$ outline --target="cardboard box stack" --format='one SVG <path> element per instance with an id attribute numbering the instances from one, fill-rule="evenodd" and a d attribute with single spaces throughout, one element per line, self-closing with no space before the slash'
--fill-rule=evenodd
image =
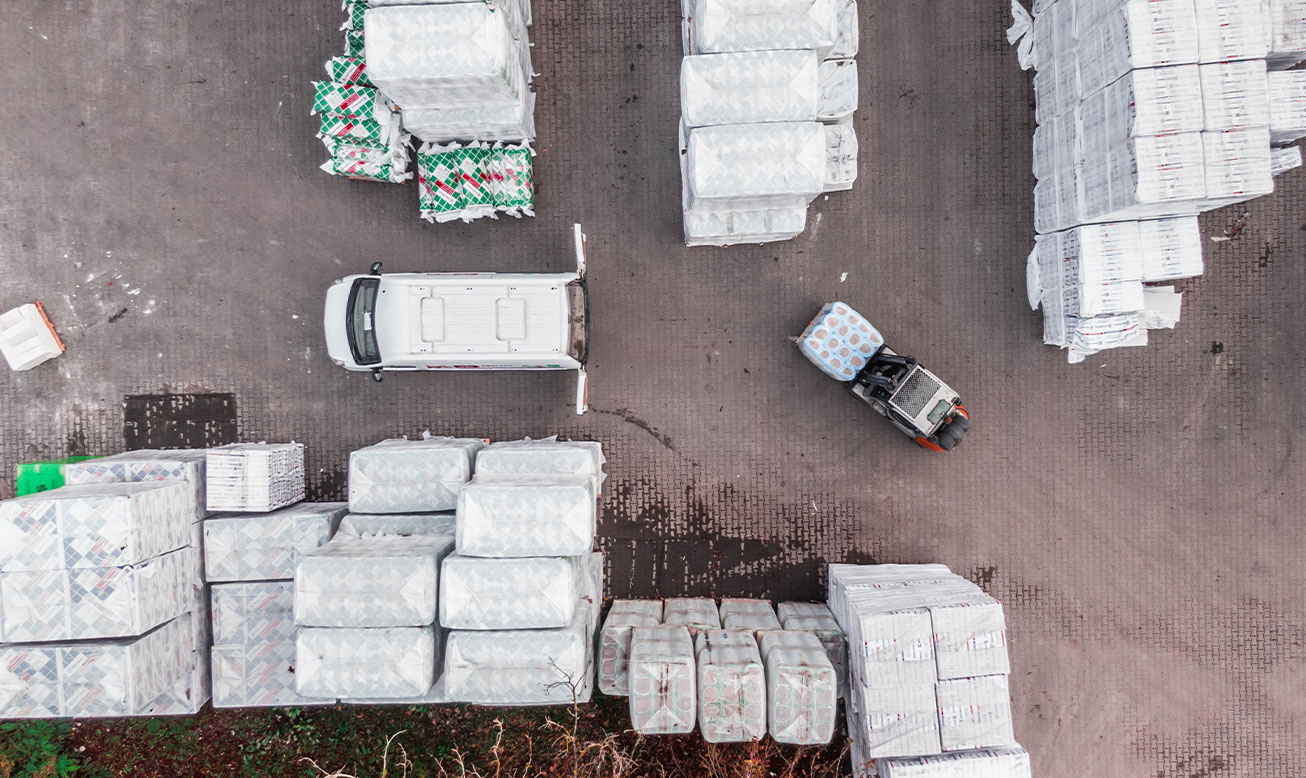
<path id="1" fill-rule="evenodd" d="M 1071 363 L 1108 348 L 1146 345 L 1149 329 L 1175 326 L 1178 298 L 1171 287 L 1145 298 L 1143 286 L 1200 275 L 1203 268 L 1197 214 L 1273 192 L 1273 176 L 1299 164 L 1300 153 L 1276 153 L 1272 146 L 1306 135 L 1306 98 L 1294 103 L 1293 92 L 1306 82 L 1279 71 L 1306 58 L 1306 0 L 1035 0 L 1032 19 L 1018 4 L 1009 39 L 1021 42 L 1021 66 L 1035 68 L 1036 127 L 1034 148 L 1036 246 L 1026 263 L 1030 306 L 1043 309 L 1045 342 L 1067 349 Z"/>
<path id="2" fill-rule="evenodd" d="M 940 565 L 830 565 L 829 570 L 829 607 L 848 638 L 849 689 L 846 706 L 855 775 L 908 775 L 930 778 L 973 774 L 956 770 L 978 770 L 1004 778 L 1029 778 L 1029 765 L 1012 734 L 1008 660 L 1003 607 L 973 584 Z"/>
<path id="3" fill-rule="evenodd" d="M 0 718 L 126 716 L 194 711 L 207 699 L 207 684 L 199 677 L 197 644 L 203 615 L 195 612 L 202 584 L 193 527 L 198 517 L 194 489 L 183 482 L 149 482 L 70 485 L 0 504 Z"/>
<path id="4" fill-rule="evenodd" d="M 603 479 L 601 452 L 597 444 L 546 440 L 493 444 L 478 453 L 476 476 L 458 494 L 456 554 L 444 559 L 439 622 L 450 631 L 446 654 L 443 693 L 451 701 L 485 704 L 555 704 L 589 700 L 593 688 L 595 636 L 602 599 L 602 555 L 593 552 L 597 515 L 597 490 Z"/>
<path id="5" fill-rule="evenodd" d="M 857 65 L 858 25 L 856 0 L 785 0 L 750 9 L 726 0 L 682 0 L 682 33 L 685 56 L 682 61 L 680 147 L 685 238 L 689 246 L 771 242 L 793 238 L 805 229 L 808 204 L 822 193 L 851 189 L 857 174 L 857 139 L 851 121 L 858 102 Z"/>

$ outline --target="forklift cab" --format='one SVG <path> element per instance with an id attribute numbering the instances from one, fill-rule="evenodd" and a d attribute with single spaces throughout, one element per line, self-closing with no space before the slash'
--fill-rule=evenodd
<path id="1" fill-rule="evenodd" d="M 934 451 L 948 451 L 955 447 L 969 429 L 969 418 L 957 394 L 912 357 L 898 355 L 884 345 L 868 360 L 867 364 L 848 385 L 852 394 L 865 402 L 923 447 Z"/>

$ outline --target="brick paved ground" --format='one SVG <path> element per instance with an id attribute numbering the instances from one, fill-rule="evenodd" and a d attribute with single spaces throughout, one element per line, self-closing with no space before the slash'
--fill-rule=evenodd
<path id="1" fill-rule="evenodd" d="M 1186 284 L 1184 322 L 1147 347 L 1070 365 L 1040 341 L 1040 320 L 1024 306 L 1023 269 L 1032 231 L 1032 89 L 1003 40 L 1006 2 L 862 2 L 860 179 L 854 191 L 816 202 L 807 235 L 788 243 L 721 251 L 681 246 L 676 142 L 678 50 L 675 3 L 593 0 L 536 3 L 538 219 L 434 227 L 417 220 L 415 187 L 350 182 L 320 173 L 309 82 L 340 43 L 336 0 L 241 3 L 17 0 L 1 30 L 7 109 L 0 114 L 0 308 L 42 299 L 70 348 L 61 360 L 25 375 L 0 374 L 0 493 L 17 462 L 75 452 L 108 453 L 124 446 L 124 397 L 148 392 L 233 392 L 239 438 L 305 440 L 316 495 L 340 497 L 346 451 L 392 434 L 431 432 L 509 437 L 559 432 L 603 441 L 611 475 L 601 526 L 612 594 L 820 596 L 826 560 L 942 561 L 978 580 L 1009 607 L 1018 737 L 1033 752 L 1037 776 L 1126 775 L 1172 778 L 1306 775 L 1306 529 L 1302 522 L 1306 436 L 1296 401 L 1306 375 L 1298 320 L 1306 284 L 1306 172 L 1286 174 L 1276 195 L 1205 217 L 1207 236 L 1245 222 L 1235 240 L 1207 244 L 1207 277 Z M 593 297 L 592 414 L 580 420 L 568 413 L 573 378 L 564 374 L 396 375 L 380 386 L 332 367 L 323 353 L 320 298 L 330 280 L 382 258 L 391 270 L 567 269 L 571 221 L 582 220 L 589 235 Z M 893 345 L 921 357 L 963 393 L 976 425 L 962 449 L 946 457 L 923 454 L 807 364 L 787 341 L 830 298 L 850 301 L 879 324 Z"/>

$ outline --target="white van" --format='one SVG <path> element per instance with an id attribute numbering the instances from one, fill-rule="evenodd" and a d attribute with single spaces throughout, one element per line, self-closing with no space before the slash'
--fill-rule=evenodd
<path id="1" fill-rule="evenodd" d="M 370 372 L 380 382 L 383 371 L 454 370 L 578 370 L 576 405 L 578 415 L 587 411 L 588 303 L 584 235 L 578 223 L 574 228 L 577 271 L 568 273 L 381 273 L 381 262 L 373 264 L 368 274 L 347 276 L 334 282 L 327 292 L 324 321 L 327 350 L 332 361 L 349 371 Z"/>

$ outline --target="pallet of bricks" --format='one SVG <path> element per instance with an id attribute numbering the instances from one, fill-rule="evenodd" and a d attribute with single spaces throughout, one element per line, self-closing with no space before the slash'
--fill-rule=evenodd
<path id="1" fill-rule="evenodd" d="M 828 604 L 848 639 L 849 682 L 846 707 L 855 776 L 890 778 L 963 778 L 977 774 L 997 778 L 1030 778 L 1029 756 L 1013 738 L 1005 622 L 1002 606 L 969 581 L 953 574 L 944 565 L 885 565 L 863 566 L 836 564 L 828 568 Z"/>
<path id="2" fill-rule="evenodd" d="M 532 72 L 528 28 L 531 23 L 530 0 L 469 0 L 441 1 L 345 0 L 346 53 L 327 62 L 331 81 L 315 82 L 315 112 L 322 114 L 320 136 L 333 156 L 322 168 L 335 174 L 398 183 L 412 176 L 408 171 L 408 149 L 416 137 L 420 216 L 430 221 L 470 220 L 485 217 L 533 215 L 533 152 L 535 95 L 530 91 Z"/>
<path id="3" fill-rule="evenodd" d="M 304 699 L 350 702 L 455 702 L 522 705 L 588 701 L 593 672 L 592 641 L 602 589 L 602 557 L 593 552 L 597 493 L 603 478 L 601 448 L 595 443 L 543 440 L 485 444 L 481 439 L 430 438 L 421 440 L 392 439 L 352 453 L 349 468 L 349 509 L 334 539 L 297 557 L 290 608 L 281 605 L 281 615 L 294 625 L 294 692 Z"/>
<path id="4" fill-rule="evenodd" d="M 1045 343 L 1067 349 L 1071 363 L 1109 348 L 1146 345 L 1150 329 L 1174 327 L 1180 315 L 1180 295 L 1169 282 L 1201 275 L 1204 268 L 1197 214 L 1269 194 L 1274 188 L 1273 176 L 1301 165 L 1301 149 L 1287 146 L 1306 134 L 1306 72 L 1286 70 L 1306 58 L 1306 0 L 1036 0 L 1032 17 L 1016 2 L 1009 39 L 1020 44 L 1021 67 L 1033 67 L 1037 124 L 1033 154 L 1036 245 L 1027 262 L 1027 287 L 1030 306 L 1043 309 Z"/>
<path id="5" fill-rule="evenodd" d="M 689 246 L 771 242 L 793 238 L 806 229 L 808 204 L 824 193 L 850 189 L 857 175 L 858 141 L 851 121 L 858 102 L 857 54 L 859 33 L 857 0 L 784 0 L 749 9 L 729 0 L 682 0 L 682 38 L 680 152 L 685 240 Z"/>
<path id="6" fill-rule="evenodd" d="M 645 735 L 691 733 L 697 725 L 705 741 L 717 743 L 754 741 L 769 734 L 776 742 L 799 745 L 826 744 L 833 738 L 844 663 L 844 636 L 825 605 L 813 603 L 781 603 L 777 610 L 766 600 L 733 599 L 677 598 L 665 600 L 618 600 L 613 603 L 600 632 L 598 682 L 602 693 L 628 697 L 633 728 Z"/>
<path id="7" fill-rule="evenodd" d="M 144 450 L 65 465 L 65 486 L 0 504 L 0 718 L 89 717 L 185 714 L 197 712 L 210 697 L 208 598 L 202 569 L 203 521 L 215 511 L 207 496 L 211 452 Z M 238 484 L 253 483 L 253 492 L 265 494 L 277 475 L 228 472 L 223 482 L 227 495 L 234 498 Z M 297 472 L 302 496 L 302 454 Z"/>

